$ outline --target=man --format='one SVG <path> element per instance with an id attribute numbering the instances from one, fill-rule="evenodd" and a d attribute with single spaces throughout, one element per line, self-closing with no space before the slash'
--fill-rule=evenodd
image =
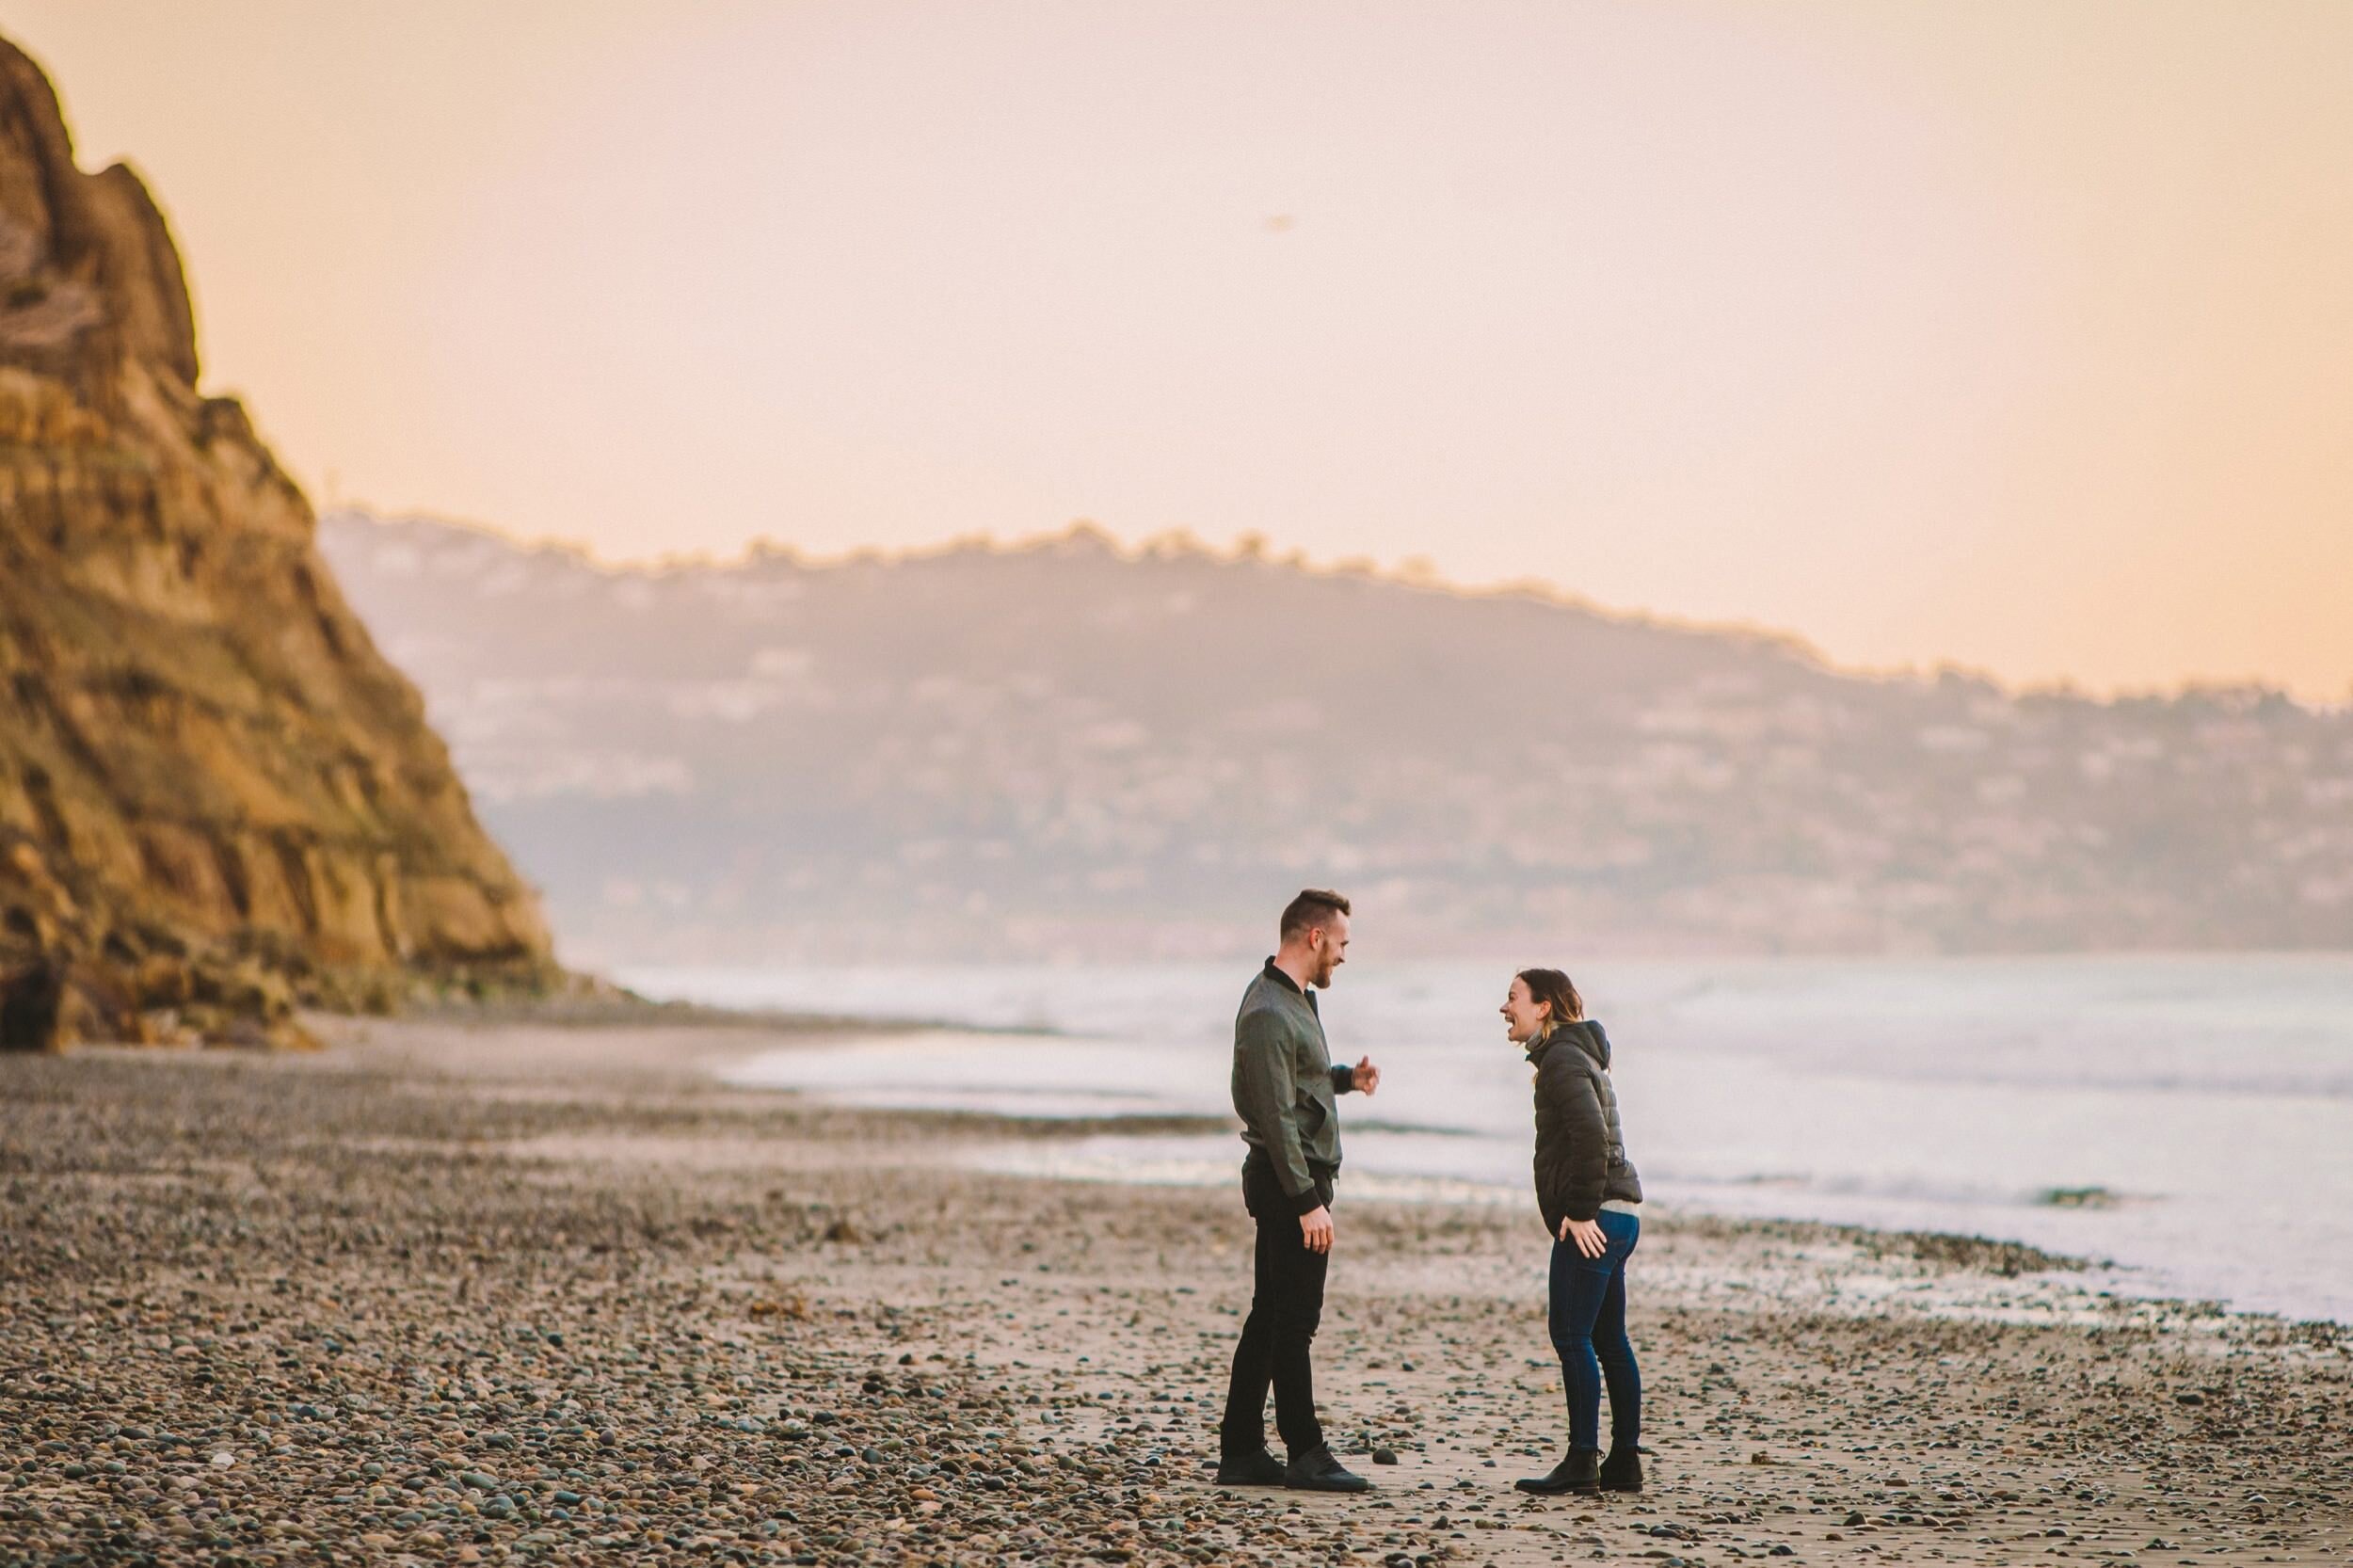
<path id="1" fill-rule="evenodd" d="M 1246 990 L 1236 1022 L 1232 1095 L 1249 1151 L 1242 1170 L 1245 1205 L 1257 1224 L 1253 1302 L 1234 1356 L 1216 1483 L 1338 1492 L 1367 1492 L 1371 1482 L 1344 1469 L 1326 1445 L 1315 1411 L 1309 1347 L 1320 1320 L 1334 1224 L 1330 1209 L 1340 1156 L 1335 1096 L 1353 1089 L 1372 1095 L 1381 1076 L 1368 1056 L 1353 1067 L 1332 1065 L 1313 991 L 1328 987 L 1349 944 L 1350 902 L 1336 892 L 1308 888 L 1292 900 L 1280 918 L 1279 949 Z M 1264 1444 L 1264 1406 L 1271 1383 L 1289 1464 L 1277 1463 Z"/>

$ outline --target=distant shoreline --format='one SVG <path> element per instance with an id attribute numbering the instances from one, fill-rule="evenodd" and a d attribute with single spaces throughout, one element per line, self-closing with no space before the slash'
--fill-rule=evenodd
<path id="1" fill-rule="evenodd" d="M 2132 1286 L 2136 1268 L 2091 1255 L 2053 1251 L 2021 1240 L 1972 1232 L 1744 1214 L 1706 1207 L 1652 1203 L 1652 1211 L 1669 1213 L 1679 1225 L 1737 1227 L 1794 1242 L 1834 1240 L 1870 1256 L 1889 1254 L 1941 1259 L 2010 1277 L 2035 1272 L 2103 1274 L 2104 1294 L 2204 1316 L 2218 1314 L 2293 1328 L 2314 1325 L 2353 1331 L 2353 1319 L 2304 1318 Z M 732 1080 L 726 1071 L 761 1054 L 760 1047 L 712 1054 L 698 1069 L 732 1092 L 791 1095 L 847 1115 L 881 1118 L 996 1143 L 1066 1142 L 1099 1136 L 1150 1138 L 1240 1131 L 1232 1116 L 1150 1112 L 1054 1115 L 944 1108 L 872 1108 L 825 1096 Z M 810 1047 L 849 1036 L 876 1040 L 936 1032 L 979 1036 L 1067 1038 L 1061 1031 L 859 1018 L 840 1030 L 824 1017 L 779 1015 L 797 1039 L 775 1042 L 775 1049 Z M 1423 1135 L 1478 1137 L 1476 1131 L 1373 1118 L 1350 1120 L 1352 1132 L 1401 1131 Z M 2111 1199 L 2103 1187 L 2048 1190 L 2040 1201 L 2046 1207 L 2103 1207 Z M 1096 1181 L 1121 1187 L 1184 1186 L 1167 1181 L 999 1171 L 995 1174 L 1029 1180 Z M 766 1028 L 760 1016 L 702 1008 L 694 1021 L 704 1028 Z M 1495 1187 L 1497 1203 L 1508 1208 L 1517 1190 Z M 1445 1204 L 1451 1200 L 1385 1197 L 1374 1201 Z"/>
<path id="2" fill-rule="evenodd" d="M 451 996 L 409 1003 L 396 1016 L 417 1022 L 495 1028 L 521 1025 L 589 1029 L 694 1027 L 720 1030 L 762 1030 L 781 1035 L 873 1033 L 881 1034 L 945 1031 L 980 1035 L 1031 1035 L 1053 1038 L 1062 1032 L 1046 1027 L 977 1025 L 950 1019 L 858 1014 L 834 1014 L 771 1008 L 721 1006 L 687 1000 L 651 999 L 625 986 L 607 986 L 593 991 L 540 997 L 504 994 L 477 999 Z"/>

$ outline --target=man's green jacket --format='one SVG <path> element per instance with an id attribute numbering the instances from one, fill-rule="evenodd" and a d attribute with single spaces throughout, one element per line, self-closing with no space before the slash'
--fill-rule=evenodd
<path id="1" fill-rule="evenodd" d="M 1236 1019 L 1231 1094 L 1246 1144 L 1268 1158 L 1285 1195 L 1303 1216 L 1325 1203 L 1319 1185 L 1334 1178 L 1342 1159 L 1335 1096 L 1353 1088 L 1353 1068 L 1332 1064 L 1315 1000 L 1270 959 L 1246 991 Z"/>

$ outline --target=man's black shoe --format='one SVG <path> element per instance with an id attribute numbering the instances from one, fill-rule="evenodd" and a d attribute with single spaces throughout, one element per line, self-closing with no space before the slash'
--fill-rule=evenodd
<path id="1" fill-rule="evenodd" d="M 1221 1486 L 1279 1486 L 1287 1484 L 1288 1468 L 1262 1447 L 1253 1454 L 1223 1457 L 1212 1483 Z"/>
<path id="2" fill-rule="evenodd" d="M 1538 1496 L 1590 1495 L 1600 1491 L 1598 1476 L 1599 1449 L 1572 1448 L 1564 1459 L 1546 1475 L 1539 1478 L 1523 1478 L 1514 1482 L 1518 1490 Z"/>
<path id="3" fill-rule="evenodd" d="M 1359 1493 L 1372 1490 L 1372 1482 L 1347 1471 L 1325 1446 L 1295 1458 L 1289 1464 L 1283 1482 L 1289 1489 L 1342 1493 Z"/>
<path id="4" fill-rule="evenodd" d="M 1600 1489 L 1607 1492 L 1640 1493 L 1643 1487 L 1643 1475 L 1640 1455 L 1641 1451 L 1635 1444 L 1613 1444 L 1608 1455 L 1599 1465 L 1597 1479 Z"/>

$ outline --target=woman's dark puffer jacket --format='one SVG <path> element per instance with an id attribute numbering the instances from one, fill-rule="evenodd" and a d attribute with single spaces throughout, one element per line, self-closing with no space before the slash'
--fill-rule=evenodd
<path id="1" fill-rule="evenodd" d="M 1611 1047 L 1599 1023 L 1582 1020 L 1559 1023 L 1530 1045 L 1528 1058 L 1535 1069 L 1535 1190 L 1548 1233 L 1558 1238 L 1563 1218 L 1593 1221 L 1604 1200 L 1642 1201 L 1638 1173 L 1625 1157 L 1616 1097 L 1608 1071 Z"/>

